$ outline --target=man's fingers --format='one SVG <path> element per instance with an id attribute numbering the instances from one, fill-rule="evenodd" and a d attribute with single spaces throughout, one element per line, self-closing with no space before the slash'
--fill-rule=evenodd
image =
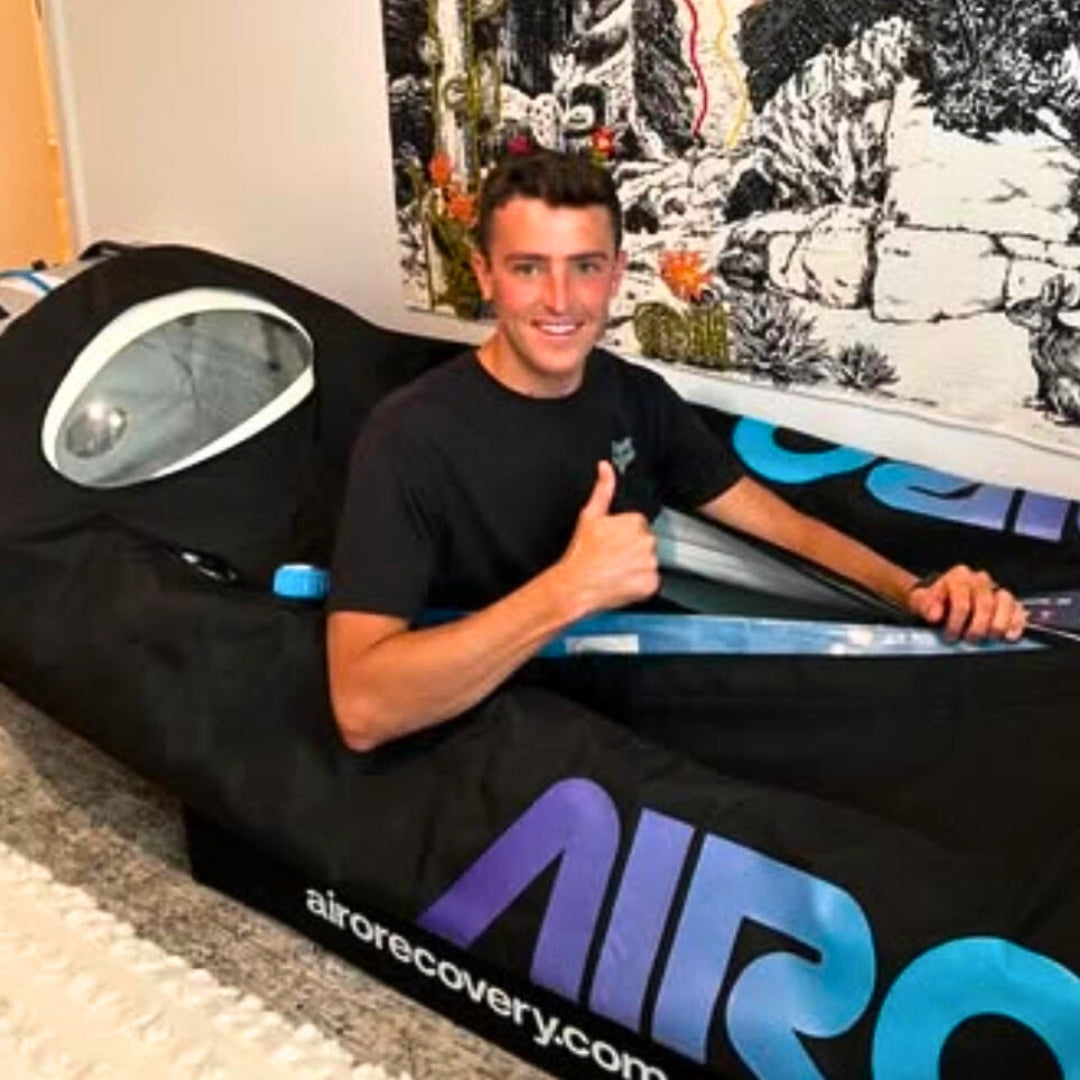
<path id="1" fill-rule="evenodd" d="M 993 617 L 997 608 L 995 592 L 991 586 L 975 589 L 970 592 L 970 613 L 965 636 L 969 641 L 979 641 L 985 638 L 991 630 Z"/>
<path id="2" fill-rule="evenodd" d="M 1021 637 L 1027 623 L 1027 612 L 1009 590 L 999 587 L 985 571 L 975 571 L 962 566 L 954 568 L 936 581 L 930 591 L 940 593 L 944 606 L 944 631 L 947 637 L 954 640 L 961 638 L 974 642 L 990 639 L 1002 639 L 1014 641 Z M 928 597 L 920 597 L 923 617 L 927 617 L 927 609 L 930 605 Z"/>
<path id="3" fill-rule="evenodd" d="M 994 608 L 989 631 L 993 636 L 1012 641 L 1018 640 L 1022 635 L 1027 623 L 1027 611 L 1007 589 L 998 589 L 994 595 Z"/>
<path id="4" fill-rule="evenodd" d="M 963 565 L 956 567 L 948 576 L 950 613 L 947 622 L 947 634 L 954 639 L 962 637 L 971 642 L 981 641 L 990 633 L 996 606 L 996 586 L 992 578 L 984 571 L 973 571 Z"/>
<path id="5" fill-rule="evenodd" d="M 609 511 L 615 494 L 616 480 L 615 473 L 611 463 L 602 459 L 598 464 L 597 480 L 591 493 L 580 513 L 580 517 L 584 519 L 598 518 L 606 515 Z"/>
<path id="6" fill-rule="evenodd" d="M 952 640 L 980 641 L 988 638 L 1015 641 L 1021 637 L 1027 624 L 1027 612 L 1011 592 L 998 586 L 986 571 L 974 571 L 960 564 L 925 585 L 916 584 L 910 593 L 909 609 L 930 624 L 939 624 L 946 637 Z"/>
<path id="7" fill-rule="evenodd" d="M 948 589 L 947 612 L 944 629 L 947 638 L 954 641 L 964 635 L 972 610 L 972 599 L 969 590 L 952 587 Z"/>
<path id="8" fill-rule="evenodd" d="M 947 610 L 947 590 L 943 588 L 926 589 L 925 597 L 922 601 L 920 614 L 931 624 L 938 624 L 944 617 Z"/>
<path id="9" fill-rule="evenodd" d="M 948 591 L 942 577 L 935 580 L 926 584 L 917 584 L 910 595 L 909 605 L 915 614 L 930 624 L 937 624 L 943 619 L 947 609 Z"/>

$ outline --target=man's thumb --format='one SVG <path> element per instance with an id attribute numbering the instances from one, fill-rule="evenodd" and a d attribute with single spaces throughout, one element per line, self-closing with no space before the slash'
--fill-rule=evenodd
<path id="1" fill-rule="evenodd" d="M 601 460 L 598 464 L 597 480 L 587 502 L 583 506 L 580 516 L 584 518 L 596 518 L 604 516 L 608 513 L 613 500 L 616 486 L 616 479 L 614 469 L 609 461 Z"/>

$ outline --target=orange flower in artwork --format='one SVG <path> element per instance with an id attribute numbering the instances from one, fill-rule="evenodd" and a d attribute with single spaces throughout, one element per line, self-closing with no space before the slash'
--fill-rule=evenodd
<path id="1" fill-rule="evenodd" d="M 440 151 L 430 159 L 428 167 L 429 177 L 434 184 L 441 188 L 446 186 L 450 183 L 453 173 L 453 162 L 448 153 Z"/>
<path id="2" fill-rule="evenodd" d="M 660 277 L 677 298 L 687 301 L 700 301 L 704 289 L 712 283 L 712 273 L 703 266 L 704 255 L 700 252 L 681 249 L 661 251 L 659 258 L 659 269 Z"/>
<path id="3" fill-rule="evenodd" d="M 609 159 L 615 153 L 615 134 L 612 129 L 605 127 L 600 127 L 593 131 L 590 140 L 594 153 L 603 160 Z"/>
<path id="4" fill-rule="evenodd" d="M 477 217 L 476 197 L 472 194 L 453 187 L 451 187 L 448 193 L 446 212 L 453 219 L 470 228 L 476 223 Z"/>

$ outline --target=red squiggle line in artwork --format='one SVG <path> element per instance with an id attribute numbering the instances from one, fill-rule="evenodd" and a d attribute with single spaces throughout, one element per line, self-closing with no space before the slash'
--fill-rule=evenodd
<path id="1" fill-rule="evenodd" d="M 709 105 L 709 89 L 699 60 L 698 51 L 699 16 L 694 0 L 683 0 L 690 14 L 691 24 L 688 47 L 690 63 L 696 77 L 701 94 L 701 102 L 693 127 L 693 135 L 697 136 L 700 132 L 707 114 Z"/>

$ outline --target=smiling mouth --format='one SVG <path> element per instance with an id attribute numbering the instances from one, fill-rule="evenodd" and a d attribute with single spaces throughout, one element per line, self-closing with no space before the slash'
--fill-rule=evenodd
<path id="1" fill-rule="evenodd" d="M 535 328 L 545 335 L 559 337 L 569 337 L 580 329 L 583 324 L 577 321 L 572 322 L 538 322 L 534 323 Z"/>

